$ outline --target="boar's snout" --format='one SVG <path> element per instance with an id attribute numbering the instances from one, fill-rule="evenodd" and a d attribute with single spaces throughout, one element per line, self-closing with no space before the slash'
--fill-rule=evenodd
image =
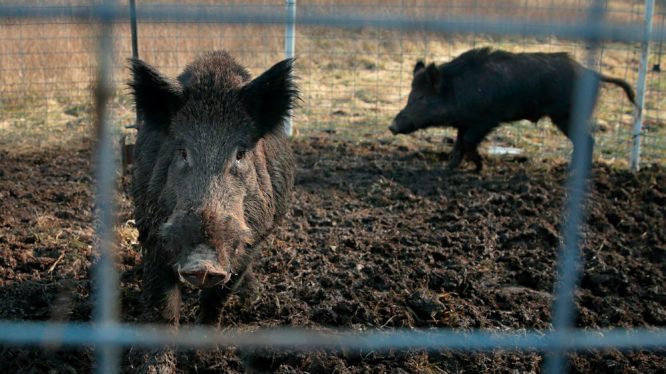
<path id="1" fill-rule="evenodd" d="M 398 134 L 398 130 L 397 125 L 395 120 L 394 119 L 391 123 L 391 126 L 390 124 L 389 129 L 393 135 L 394 135 Z"/>
<path id="2" fill-rule="evenodd" d="M 413 122 L 409 115 L 405 114 L 404 111 L 398 114 L 392 121 L 389 129 L 393 135 L 402 134 L 408 134 L 414 131 L 414 127 Z"/>
<path id="3" fill-rule="evenodd" d="M 225 271 L 217 269 L 211 264 L 205 264 L 196 269 L 182 270 L 184 269 L 177 270 L 177 274 L 181 283 L 186 283 L 198 288 L 207 288 L 221 284 L 225 284 L 230 280 L 231 274 Z"/>
<path id="4" fill-rule="evenodd" d="M 199 245 L 183 262 L 176 263 L 173 267 L 180 282 L 184 284 L 189 284 L 198 288 L 205 288 L 227 283 L 231 277 L 231 272 L 225 267 L 221 265 L 217 257 L 215 250 L 205 245 Z"/>
<path id="5" fill-rule="evenodd" d="M 227 283 L 232 276 L 247 247 L 252 244 L 252 236 L 250 230 L 243 222 L 228 216 L 222 216 L 207 209 L 194 214 L 176 214 L 162 227 L 163 239 L 167 248 L 175 254 L 177 259 L 172 267 L 178 280 L 183 284 L 187 284 L 199 288 L 205 288 Z"/>

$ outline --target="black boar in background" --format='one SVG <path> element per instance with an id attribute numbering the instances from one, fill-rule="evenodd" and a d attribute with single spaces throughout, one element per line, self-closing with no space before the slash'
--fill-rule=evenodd
<path id="1" fill-rule="evenodd" d="M 456 141 L 448 165 L 451 170 L 457 168 L 465 155 L 475 164 L 477 172 L 482 169 L 482 159 L 477 150 L 478 144 L 494 129 L 502 123 L 525 119 L 536 123 L 540 119 L 547 116 L 571 140 L 570 118 L 575 84 L 586 69 L 566 53 L 513 53 L 485 47 L 468 51 L 451 61 L 438 67 L 432 63 L 427 66 L 421 61 L 415 64 L 411 90 L 406 107 L 396 116 L 389 128 L 393 134 L 407 134 L 417 130 L 435 126 L 451 126 L 458 129 Z M 615 84 L 623 88 L 630 101 L 635 105 L 634 92 L 626 81 L 596 73 L 601 81 Z M 587 132 L 586 139 L 592 149 L 593 137 Z"/>

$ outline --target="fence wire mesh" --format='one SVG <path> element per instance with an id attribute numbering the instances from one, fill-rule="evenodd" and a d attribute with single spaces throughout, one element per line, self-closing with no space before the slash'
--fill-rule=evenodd
<path id="1" fill-rule="evenodd" d="M 176 344 L 188 347 L 226 345 L 255 347 L 274 344 L 277 348 L 346 350 L 441 349 L 479 350 L 514 349 L 561 353 L 592 348 L 664 348 L 666 333 L 662 330 L 573 331 L 569 315 L 551 331 L 491 332 L 477 330 L 467 333 L 445 330 L 375 332 L 348 331 L 324 333 L 310 330 L 272 330 L 255 333 L 242 329 L 221 332 L 185 329 L 179 334 L 119 322 L 114 312 L 117 295 L 111 240 L 114 184 L 112 142 L 135 121 L 134 107 L 125 88 L 128 77 L 126 58 L 132 55 L 130 26 L 126 4 L 110 1 L 99 3 L 68 1 L 57 2 L 27 1 L 20 4 L 0 5 L 0 128 L 3 132 L 0 145 L 20 152 L 85 141 L 85 137 L 97 136 L 97 238 L 101 253 L 94 324 L 0 322 L 2 344 L 92 345 L 101 351 L 97 358 L 100 372 L 118 371 L 118 347 Z M 442 64 L 472 47 L 488 46 L 515 51 L 565 51 L 602 73 L 627 80 L 633 87 L 637 85 L 645 5 L 642 1 L 521 0 L 511 1 L 351 1 L 316 0 L 297 2 L 295 47 L 298 63 L 296 72 L 303 102 L 294 112 L 293 129 L 297 137 L 333 136 L 339 139 L 419 144 L 438 137 L 452 138 L 451 130 L 429 130 L 406 139 L 391 139 L 386 128 L 392 117 L 404 106 L 410 87 L 413 64 L 419 59 Z M 138 3 L 139 56 L 172 77 L 188 62 L 206 50 L 226 49 L 255 75 L 285 55 L 285 3 L 264 1 L 196 2 L 169 1 Z M 666 158 L 666 120 L 663 113 L 666 85 L 661 68 L 665 3 L 657 2 L 646 84 L 641 162 L 662 164 Z M 628 165 L 632 142 L 633 108 L 618 88 L 603 87 L 594 115 L 595 159 Z M 504 126 L 489 137 L 488 150 L 505 147 L 520 149 L 531 157 L 568 157 L 572 145 L 544 120 L 537 126 L 525 121 Z M 561 292 L 572 299 L 577 277 L 578 242 L 582 223 L 587 166 L 575 167 L 569 187 L 569 205 L 563 228 L 564 252 L 561 273 L 569 282 Z M 564 370 L 558 355 L 547 368 L 554 373 Z M 570 299 L 553 315 L 574 313 Z M 594 3 L 604 23 L 589 22 Z M 578 117 L 581 123 L 587 122 L 584 104 Z M 594 85 L 591 79 L 581 90 Z"/>
<path id="2" fill-rule="evenodd" d="M 585 48 L 581 42 L 547 34 L 531 37 L 490 34 L 472 35 L 448 35 L 419 31 L 417 26 L 401 29 L 386 29 L 379 23 L 370 27 L 344 29 L 307 24 L 297 29 L 296 40 L 304 103 L 294 115 L 296 134 L 312 135 L 324 132 L 346 137 L 389 137 L 385 126 L 406 101 L 412 66 L 418 58 L 443 64 L 471 47 L 488 46 L 515 51 L 568 51 L 581 62 Z M 45 143 L 72 138 L 72 128 L 85 131 L 81 118 L 91 102 L 90 89 L 95 60 L 92 44 L 96 26 L 79 18 L 75 21 L 65 18 L 17 19 L 3 20 L 2 51 L 3 123 L 8 132 L 4 142 L 30 141 Z M 174 74 L 188 61 L 203 51 L 214 49 L 227 49 L 254 72 L 281 57 L 284 51 L 284 29 L 275 23 L 217 23 L 214 19 L 196 20 L 196 14 L 226 13 L 224 9 L 278 15 L 284 13 L 284 3 L 181 4 L 174 2 L 139 2 L 140 10 L 149 14 L 156 11 L 176 14 L 186 9 L 193 15 L 187 20 L 150 18 L 139 21 L 141 56 L 168 74 Z M 551 3 L 541 0 L 508 2 L 410 2 L 406 1 L 372 2 L 358 4 L 320 1 L 299 3 L 297 8 L 302 16 L 353 14 L 361 17 L 376 14 L 389 18 L 398 17 L 417 23 L 421 19 L 452 19 L 513 20 L 527 19 L 536 24 L 550 20 L 563 20 L 572 27 L 583 24 L 587 1 L 576 1 Z M 615 87 L 605 87 L 596 114 L 597 157 L 612 162 L 626 163 L 630 154 L 633 111 L 622 92 Z M 489 144 L 519 148 L 532 155 L 566 156 L 570 150 L 569 143 L 545 120 L 537 126 L 523 120 L 503 127 L 493 135 Z M 648 74 L 644 121 L 643 157 L 646 163 L 663 161 L 664 155 L 663 75 L 652 68 Z M 602 52 L 593 67 L 603 73 L 625 79 L 636 88 L 641 42 L 629 43 L 608 42 L 601 46 Z M 130 56 L 131 44 L 130 28 L 127 22 L 116 22 L 114 30 L 118 109 L 119 123 L 129 123 L 133 109 L 123 83 L 127 80 L 126 57 Z M 630 25 L 641 25 L 644 17 L 643 2 L 607 1 L 606 21 Z M 61 5 L 25 4 L 21 7 L 57 12 L 78 11 L 85 14 L 94 10 L 91 4 L 74 2 Z M 27 137 L 21 122 L 28 119 L 33 127 L 39 123 L 44 130 Z M 654 42 L 649 60 L 659 65 L 662 43 Z M 653 19 L 657 27 L 663 25 L 663 8 L 658 3 Z M 442 134 L 450 137 L 450 131 L 430 130 L 415 139 Z"/>

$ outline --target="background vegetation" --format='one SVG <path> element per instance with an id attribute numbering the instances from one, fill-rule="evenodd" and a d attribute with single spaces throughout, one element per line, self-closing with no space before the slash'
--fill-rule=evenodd
<path id="1" fill-rule="evenodd" d="M 401 143 L 414 143 L 451 136 L 452 130 L 433 129 L 410 136 L 393 137 L 385 130 L 390 120 L 406 102 L 413 64 L 418 58 L 443 64 L 471 47 L 488 46 L 516 51 L 567 51 L 582 62 L 585 50 L 581 43 L 549 38 L 530 38 L 446 35 L 373 29 L 341 29 L 297 26 L 297 74 L 303 100 L 294 117 L 295 134 L 307 136 L 333 134 L 352 140 L 372 138 Z M 91 92 L 96 66 L 96 26 L 88 23 L 63 19 L 3 21 L 0 30 L 0 129 L 4 134 L 0 146 L 16 151 L 77 141 L 91 132 Z M 283 26 L 263 25 L 160 22 L 139 22 L 140 56 L 169 75 L 176 76 L 189 61 L 206 50 L 227 49 L 256 75 L 283 57 Z M 298 2 L 298 12 L 359 13 L 445 18 L 523 19 L 568 22 L 584 22 L 589 1 L 574 0 L 448 1 L 311 0 Z M 597 159 L 624 165 L 629 156 L 633 109 L 619 88 L 607 84 L 603 89 L 596 116 Z M 505 127 L 492 135 L 489 144 L 519 148 L 535 158 L 568 156 L 570 143 L 544 119 L 538 126 L 523 121 Z M 662 73 L 649 72 L 646 100 L 646 134 L 643 151 L 646 161 L 663 161 L 666 156 L 665 125 L 663 112 L 666 83 Z M 114 74 L 117 91 L 114 108 L 115 123 L 119 132 L 134 121 L 134 109 L 126 87 L 128 72 L 126 59 L 131 56 L 129 24 L 120 22 L 116 27 L 116 67 Z M 627 79 L 635 88 L 640 55 L 640 44 L 604 44 L 596 68 L 607 74 Z M 613 22 L 641 24 L 643 19 L 643 0 L 608 0 L 607 18 Z M 188 6 L 204 9 L 221 6 L 214 1 L 172 1 L 148 2 L 138 1 L 138 7 Z M 226 3 L 282 12 L 283 1 L 231 1 Z M 90 6 L 90 1 L 23 1 L 24 6 Z M 661 45 L 654 44 L 649 65 L 660 63 Z M 663 24 L 663 10 L 659 2 L 654 22 L 656 26 Z"/>

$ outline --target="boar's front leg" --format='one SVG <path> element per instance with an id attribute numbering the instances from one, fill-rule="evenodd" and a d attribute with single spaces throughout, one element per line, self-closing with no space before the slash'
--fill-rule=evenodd
<path id="1" fill-rule="evenodd" d="M 179 285 L 174 271 L 164 264 L 149 261 L 144 264 L 143 285 L 144 321 L 152 323 L 165 323 L 177 327 L 179 322 L 181 294 Z"/>
<path id="2" fill-rule="evenodd" d="M 465 132 L 465 128 L 459 128 L 457 134 L 456 140 L 448 164 L 448 169 L 451 170 L 456 169 L 462 161 L 463 153 L 463 139 Z"/>
<path id="3" fill-rule="evenodd" d="M 231 294 L 237 290 L 241 293 L 241 297 L 245 296 L 254 285 L 254 276 L 249 265 L 245 272 L 235 277 L 229 284 L 216 286 L 202 290 L 200 297 L 200 312 L 196 323 L 212 325 L 219 328 L 222 308 Z"/>
<path id="4" fill-rule="evenodd" d="M 466 132 L 463 138 L 463 153 L 474 163 L 476 168 L 475 171 L 479 173 L 482 169 L 482 158 L 478 151 L 478 146 L 493 129 L 499 126 L 498 122 L 491 121 L 478 123 L 473 127 L 469 128 Z"/>
<path id="5" fill-rule="evenodd" d="M 144 264 L 143 279 L 143 321 L 150 323 L 166 323 L 175 332 L 179 323 L 181 292 L 175 274 L 170 267 L 155 259 L 147 258 Z M 174 351 L 170 346 L 160 349 L 151 351 L 142 357 L 142 361 L 139 366 L 138 373 L 176 373 L 176 360 Z"/>
<path id="6" fill-rule="evenodd" d="M 198 316 L 197 323 L 211 325 L 218 327 L 221 319 L 221 311 L 224 304 L 231 294 L 232 290 L 226 285 L 218 285 L 202 290 L 200 296 L 200 311 Z"/>

